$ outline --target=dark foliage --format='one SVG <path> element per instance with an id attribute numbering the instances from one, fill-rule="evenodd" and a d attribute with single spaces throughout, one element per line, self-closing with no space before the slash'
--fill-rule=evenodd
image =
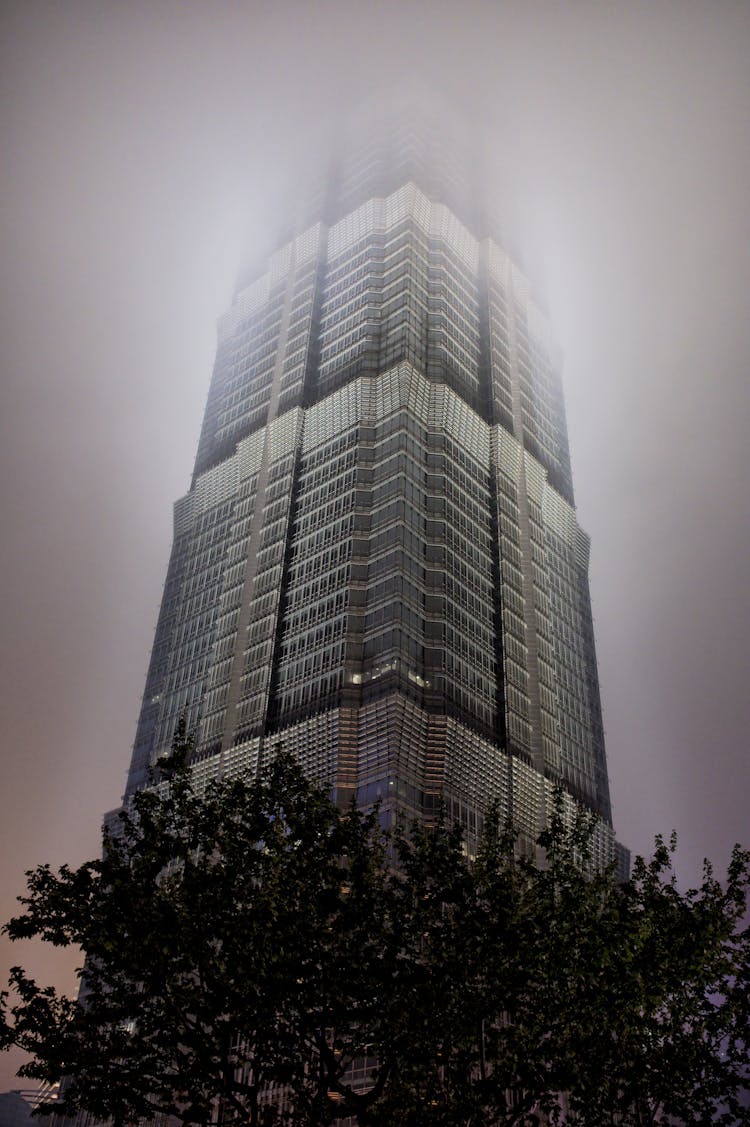
<path id="1" fill-rule="evenodd" d="M 222 1123 L 324 1125 L 348 1115 L 364 1127 L 531 1125 L 561 1122 L 589 1127 L 670 1123 L 750 1123 L 740 1097 L 748 1078 L 747 1040 L 750 936 L 742 927 L 750 864 L 749 854 L 736 849 L 723 884 L 706 868 L 701 888 L 681 895 L 671 875 L 671 850 L 660 840 L 651 861 L 636 860 L 631 880 L 619 884 L 611 871 L 592 873 L 585 861 L 593 827 L 588 815 L 566 827 L 560 803 L 539 843 L 540 864 L 516 856 L 513 839 L 490 814 L 480 855 L 467 860 L 460 830 L 442 824 L 381 835 L 376 814 L 339 810 L 326 792 L 308 783 L 292 760 L 281 755 L 258 781 L 230 780 L 197 795 L 190 782 L 183 733 L 153 788 L 136 796 L 99 860 L 54 874 L 47 865 L 29 873 L 23 913 L 5 926 L 10 937 L 79 945 L 86 953 L 79 1002 L 39 987 L 17 967 L 11 975 L 16 1002 L 3 995 L 0 1046 L 18 1045 L 33 1054 L 24 1076 L 65 1081 L 63 1111 L 83 1110 L 117 1125 L 166 1113 L 186 1123 L 209 1123 L 220 1108 Z"/>

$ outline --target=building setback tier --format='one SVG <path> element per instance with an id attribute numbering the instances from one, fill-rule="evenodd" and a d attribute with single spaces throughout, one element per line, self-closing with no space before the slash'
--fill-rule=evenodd
<path id="1" fill-rule="evenodd" d="M 146 785 L 150 766 L 167 750 L 182 715 L 196 732 L 195 771 L 204 779 L 257 768 L 280 743 L 296 754 L 310 774 L 364 805 L 379 800 L 384 819 L 398 814 L 429 819 L 443 807 L 461 820 L 474 840 L 488 801 L 496 801 L 530 840 L 545 820 L 554 784 L 603 819 L 597 850 L 615 855 L 588 584 L 588 540 L 574 509 L 558 352 L 523 274 L 494 239 L 475 236 L 451 208 L 411 179 L 387 193 L 362 199 L 363 173 L 353 211 L 313 223 L 273 253 L 264 272 L 242 287 L 220 324 L 218 349 L 190 492 L 175 505 L 174 541 L 125 794 Z"/>

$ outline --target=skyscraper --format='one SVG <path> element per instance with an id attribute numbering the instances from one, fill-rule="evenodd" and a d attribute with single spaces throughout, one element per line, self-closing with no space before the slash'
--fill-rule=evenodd
<path id="1" fill-rule="evenodd" d="M 174 540 L 126 792 L 144 785 L 149 765 L 167 749 L 182 713 L 197 730 L 195 773 L 203 780 L 256 769 L 283 743 L 311 774 L 365 805 L 380 798 L 383 814 L 428 818 L 444 804 L 475 838 L 486 803 L 494 797 L 531 842 L 546 814 L 554 787 L 602 816 L 597 845 L 603 859 L 614 849 L 587 575 L 588 539 L 576 519 L 558 355 L 539 301 L 482 198 L 484 185 L 472 144 L 441 115 L 380 109 L 364 117 L 302 194 L 264 267 L 247 270 L 220 325 L 217 353 L 190 491 L 175 505 Z"/>

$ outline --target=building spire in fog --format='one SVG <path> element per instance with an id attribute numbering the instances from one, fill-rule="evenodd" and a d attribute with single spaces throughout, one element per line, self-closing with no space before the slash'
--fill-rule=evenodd
<path id="1" fill-rule="evenodd" d="M 558 355 L 535 290 L 511 251 L 513 239 L 492 214 L 481 163 L 458 123 L 392 103 L 365 112 L 316 173 L 302 174 L 295 204 L 266 264 L 242 274 L 231 308 L 220 321 L 217 353 L 190 491 L 176 503 L 173 547 L 128 780 L 128 794 L 146 782 L 148 768 L 167 748 L 184 709 L 197 729 L 196 774 L 206 780 L 258 769 L 281 745 L 294 753 L 309 774 L 364 805 L 380 799 L 383 816 L 431 817 L 443 804 L 475 840 L 486 803 L 495 798 L 530 842 L 542 824 L 556 784 L 573 800 L 601 814 L 597 848 L 608 860 L 614 847 L 588 584 L 588 538 L 576 519 Z"/>

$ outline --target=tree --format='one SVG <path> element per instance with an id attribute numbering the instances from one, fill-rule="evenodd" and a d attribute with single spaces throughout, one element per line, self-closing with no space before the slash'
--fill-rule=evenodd
<path id="1" fill-rule="evenodd" d="M 184 731 L 160 769 L 162 781 L 136 796 L 99 860 L 54 874 L 47 865 L 30 873 L 24 913 L 5 926 L 11 938 L 36 935 L 54 943 L 79 944 L 86 953 L 80 1001 L 60 997 L 13 969 L 17 1003 L 5 1002 L 0 1043 L 18 1044 L 33 1054 L 25 1076 L 65 1080 L 64 1111 L 84 1110 L 119 1124 L 167 1113 L 186 1123 L 209 1123 L 220 1110 L 222 1123 L 324 1125 L 349 1115 L 362 1127 L 567 1124 L 748 1123 L 738 1095 L 748 1080 L 747 1041 L 750 938 L 742 926 L 750 858 L 737 849 L 723 885 L 707 867 L 701 888 L 681 895 L 670 872 L 671 850 L 660 840 L 651 861 L 636 860 L 631 880 L 619 884 L 612 871 L 593 872 L 587 854 L 594 823 L 586 813 L 566 826 L 561 798 L 539 843 L 543 864 L 517 856 L 514 836 L 490 810 L 480 853 L 467 859 L 461 830 L 444 822 L 380 832 L 378 811 L 341 810 L 283 754 L 257 780 L 231 779 L 198 795 L 191 784 Z"/>
<path id="2" fill-rule="evenodd" d="M 465 859 L 457 831 L 421 829 L 399 839 L 401 916 L 406 922 L 402 994 L 410 1000 L 400 1029 L 399 1064 L 381 1103 L 381 1123 L 515 1125 L 563 1122 L 588 1127 L 689 1123 L 750 1123 L 741 1095 L 750 1088 L 748 1049 L 750 929 L 743 927 L 750 873 L 750 854 L 736 847 L 723 885 L 706 864 L 701 888 L 680 894 L 670 864 L 676 843 L 658 840 L 652 860 L 636 859 L 630 881 L 618 882 L 612 869 L 593 872 L 589 852 L 596 818 L 582 811 L 572 826 L 566 826 L 560 794 L 548 826 L 538 839 L 544 862 L 514 856 L 514 838 L 490 816 L 479 855 L 473 864 Z"/>
<path id="3" fill-rule="evenodd" d="M 77 944 L 86 952 L 80 1003 L 40 988 L 15 967 L 11 982 L 21 998 L 3 1035 L 35 1056 L 23 1072 L 32 1078 L 65 1077 L 64 1111 L 84 1110 L 119 1124 L 164 1112 L 186 1122 L 207 1123 L 220 1102 L 224 1122 L 263 1123 L 273 1118 L 264 1102 L 272 1084 L 292 1091 L 297 1115 L 315 1123 L 333 1119 L 335 1088 L 350 1053 L 357 1049 L 358 1028 L 374 993 L 375 964 L 385 857 L 372 815 L 338 810 L 326 793 L 308 783 L 291 759 L 281 756 L 255 784 L 238 778 L 195 794 L 180 746 L 165 768 L 171 780 L 136 795 L 131 808 L 120 815 L 120 833 L 105 840 L 102 858 L 55 874 L 45 865 L 30 873 L 24 914 L 6 925 L 12 939 L 37 935 L 55 944 Z M 335 1054 L 329 1048 L 331 1027 L 340 1043 Z"/>

